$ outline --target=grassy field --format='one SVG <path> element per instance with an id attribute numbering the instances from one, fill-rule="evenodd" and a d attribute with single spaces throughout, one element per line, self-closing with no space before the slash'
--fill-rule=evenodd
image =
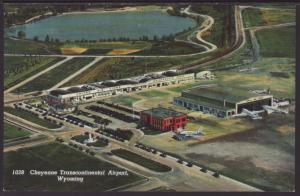
<path id="1" fill-rule="evenodd" d="M 30 191 L 83 191 L 87 192 L 92 191 L 105 191 L 114 188 L 127 185 L 142 180 L 143 178 L 128 171 L 128 176 L 119 176 L 107 175 L 110 170 L 120 171 L 124 171 L 124 170 L 104 161 L 101 161 L 93 157 L 64 145 L 57 143 L 50 143 L 47 144 L 6 153 L 4 155 L 4 179 L 5 177 L 4 186 L 5 190 Z M 76 171 L 83 171 L 87 170 L 91 171 L 104 170 L 106 171 L 104 176 L 83 176 L 85 180 L 81 183 L 75 182 L 68 182 L 66 183 L 58 182 L 57 176 L 45 176 L 41 177 L 37 176 L 31 176 L 28 174 L 30 169 L 34 169 L 42 171 L 47 171 L 51 170 L 58 171 L 59 176 L 59 170 Z M 12 175 L 12 170 L 17 168 L 25 170 L 26 174 L 23 176 Z"/>
<path id="2" fill-rule="evenodd" d="M 49 67 L 59 61 L 63 59 L 64 58 L 44 57 L 4 57 L 4 88 L 6 89 L 28 78 Z"/>
<path id="3" fill-rule="evenodd" d="M 6 107 L 5 106 L 4 111 L 19 117 L 29 121 L 31 122 L 47 128 L 52 129 L 56 129 L 61 127 L 61 126 L 43 119 L 41 119 L 31 113 L 26 111 L 13 108 L 10 107 Z"/>
<path id="4" fill-rule="evenodd" d="M 12 139 L 20 137 L 23 137 L 31 135 L 31 132 L 28 131 L 22 128 L 20 128 L 16 126 L 4 121 L 4 140 L 8 139 Z"/>
<path id="5" fill-rule="evenodd" d="M 65 44 L 60 47 L 63 48 L 73 48 L 80 47 L 78 48 L 97 49 L 111 49 L 109 50 L 118 49 L 142 49 L 147 48 L 151 46 L 151 44 L 150 42 L 142 41 L 117 41 L 113 42 L 95 42 L 83 43 L 79 43 Z"/>
<path id="6" fill-rule="evenodd" d="M 152 44 L 152 46 L 147 49 L 141 50 L 143 51 L 136 52 L 133 54 L 142 55 L 167 55 L 186 54 L 190 54 L 199 52 L 204 51 L 204 49 L 200 47 L 194 46 L 196 45 L 189 44 L 182 42 L 166 41 L 164 42 L 156 42 Z"/>
<path id="7" fill-rule="evenodd" d="M 83 141 L 89 138 L 89 136 L 87 135 L 75 135 L 77 136 L 73 136 L 71 139 L 76 141 L 80 143 L 81 143 L 85 142 Z"/>
<path id="8" fill-rule="evenodd" d="M 5 38 L 4 45 L 4 52 L 7 53 L 15 53 L 34 54 L 51 54 L 55 53 L 59 54 L 60 53 L 59 48 L 59 44 L 51 44 L 47 43 L 47 44 L 42 42 L 38 42 L 30 40 L 15 40 L 7 38 Z"/>
<path id="9" fill-rule="evenodd" d="M 261 26 L 266 25 L 271 25 L 283 23 L 291 22 L 295 21 L 295 9 L 284 10 L 280 9 L 270 10 L 257 9 L 253 8 L 248 8 L 244 10 L 243 11 L 243 16 L 245 27 Z"/>
<path id="10" fill-rule="evenodd" d="M 156 90 L 149 90 L 151 91 L 140 92 L 136 94 L 144 97 L 152 98 L 155 97 L 163 97 L 169 95 L 169 93 Z"/>
<path id="11" fill-rule="evenodd" d="M 164 70 L 181 64 L 177 60 L 156 58 L 155 59 L 149 58 L 104 58 L 101 62 L 97 63 L 76 77 L 71 81 L 65 84 L 64 86 L 68 86 L 93 82 L 110 79 L 117 79 L 130 77 L 135 76 L 154 71 Z"/>
<path id="12" fill-rule="evenodd" d="M 257 39 L 259 43 L 261 55 L 265 57 L 289 57 L 293 58 L 295 57 L 296 47 L 295 38 L 296 40 L 296 34 L 295 27 L 283 27 L 281 28 L 271 29 L 267 29 L 259 31 L 256 32 Z"/>
<path id="13" fill-rule="evenodd" d="M 102 140 L 98 140 L 95 142 L 87 144 L 88 146 L 99 147 L 104 147 L 108 145 L 107 143 Z"/>
<path id="14" fill-rule="evenodd" d="M 295 175 L 295 118 L 294 114 L 285 115 L 273 114 L 261 121 L 255 122 L 255 128 L 250 131 L 232 135 L 209 142 L 202 145 L 194 146 L 188 150 L 186 152 L 185 156 L 202 164 L 219 171 L 224 174 L 261 188 L 264 190 L 275 191 L 293 191 L 295 188 L 295 183 L 294 179 Z"/>
<path id="15" fill-rule="evenodd" d="M 176 93 L 180 93 L 184 90 L 200 85 L 211 84 L 211 83 L 215 83 L 215 81 L 213 80 L 204 80 L 202 81 L 198 81 L 194 83 L 183 84 L 179 86 L 174 87 L 170 87 L 166 89 L 169 91 L 171 91 Z"/>
<path id="16" fill-rule="evenodd" d="M 142 99 L 139 98 L 130 96 L 120 95 L 121 96 L 117 96 L 109 99 L 107 101 L 111 102 L 115 104 L 125 105 L 126 106 L 130 107 L 136 102 Z"/>
<path id="17" fill-rule="evenodd" d="M 115 150 L 112 150 L 112 153 L 115 155 L 130 161 L 138 164 L 151 170 L 158 172 L 167 172 L 171 170 L 171 168 L 167 166 L 154 161 L 143 157 L 139 155 L 123 149 L 119 149 Z"/>
<path id="18" fill-rule="evenodd" d="M 25 93 L 33 91 L 39 91 L 48 89 L 75 72 L 82 68 L 93 60 L 93 58 L 75 58 L 70 60 L 42 75 L 29 82 L 23 86 L 22 86 L 14 91 L 17 92 L 21 92 Z"/>
<path id="19" fill-rule="evenodd" d="M 61 52 L 64 54 L 68 50 L 72 49 L 75 55 L 77 51 L 74 52 L 75 49 L 80 50 L 80 54 L 103 54 L 101 55 L 110 54 L 114 54 L 119 50 L 133 50 L 133 51 L 137 50 L 137 51 L 149 48 L 152 45 L 151 42 L 141 41 L 122 41 L 108 42 L 104 42 L 96 41 L 98 42 L 81 43 L 63 44 L 61 47 Z"/>

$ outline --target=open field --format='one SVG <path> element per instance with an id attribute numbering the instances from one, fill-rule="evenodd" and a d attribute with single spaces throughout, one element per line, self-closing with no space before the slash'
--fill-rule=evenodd
<path id="1" fill-rule="evenodd" d="M 61 126 L 62 125 L 58 125 L 52 122 L 50 122 L 46 120 L 39 118 L 33 114 L 24 110 L 17 109 L 9 107 L 5 107 L 4 110 L 4 112 L 7 112 L 14 115 L 29 121 L 39 125 L 47 128 L 52 129 L 60 128 Z"/>
<path id="2" fill-rule="evenodd" d="M 181 93 L 183 90 L 194 87 L 200 85 L 212 84 L 216 82 L 213 80 L 205 80 L 203 81 L 198 81 L 194 83 L 183 84 L 179 86 L 173 87 L 168 87 L 167 90 L 170 91 L 177 93 Z"/>
<path id="3" fill-rule="evenodd" d="M 48 144 L 42 145 L 30 148 L 22 149 L 17 151 L 6 153 L 4 155 L 4 163 L 5 167 L 4 172 L 5 182 L 4 186 L 5 190 L 32 191 L 103 191 L 125 185 L 142 180 L 143 178 L 128 171 L 128 176 L 121 176 L 107 175 L 110 170 L 120 171 L 124 171 L 124 170 L 106 162 L 101 161 L 93 157 L 64 145 L 57 143 L 50 143 Z M 28 173 L 30 169 L 34 169 L 44 171 L 58 171 L 59 176 L 59 170 L 74 171 L 83 171 L 87 170 L 92 171 L 100 171 L 105 170 L 105 176 L 83 176 L 84 179 L 82 183 L 74 182 L 68 182 L 66 183 L 58 182 L 57 176 L 45 176 L 41 177 L 37 176 L 30 176 Z M 26 173 L 24 176 L 16 176 L 12 175 L 12 170 L 16 168 L 24 169 Z"/>
<path id="4" fill-rule="evenodd" d="M 60 53 L 59 50 L 59 44 L 38 42 L 30 40 L 15 40 L 7 38 L 6 38 L 4 42 L 4 52 L 7 53 L 15 53 L 34 54 L 47 54 Z"/>
<path id="5" fill-rule="evenodd" d="M 220 171 L 224 174 L 261 187 L 265 190 L 282 191 L 291 191 L 295 189 L 294 179 L 295 175 L 295 122 L 294 114 L 290 114 L 286 116 L 272 114 L 261 121 L 255 122 L 256 128 L 250 131 L 241 133 L 218 139 L 213 141 L 187 149 L 185 156 L 199 163 Z M 283 133 L 281 127 L 285 127 Z"/>
<path id="6" fill-rule="evenodd" d="M 105 142 L 103 139 L 99 139 L 95 142 L 87 144 L 88 146 L 99 147 L 104 147 L 108 145 L 108 142 Z"/>
<path id="7" fill-rule="evenodd" d="M 5 121 L 4 122 L 4 140 L 18 138 L 18 137 L 22 137 L 31 135 L 31 132 L 28 131 L 22 128 L 20 128 Z"/>
<path id="8" fill-rule="evenodd" d="M 162 42 L 157 42 L 153 43 L 151 47 L 144 50 L 139 51 L 134 53 L 134 54 L 139 55 L 137 54 L 144 55 L 167 55 L 186 54 L 190 54 L 199 52 L 204 51 L 204 49 L 200 47 L 198 47 L 194 45 L 182 42 L 166 41 L 160 41 Z"/>
<path id="9" fill-rule="evenodd" d="M 156 97 L 163 97 L 168 95 L 169 93 L 161 91 L 155 90 L 149 90 L 151 91 L 146 91 L 137 93 L 137 95 L 139 95 L 145 97 L 151 98 Z"/>
<path id="10" fill-rule="evenodd" d="M 147 168 L 154 171 L 159 172 L 167 172 L 171 170 L 171 168 L 167 166 L 154 161 L 143 157 L 139 155 L 123 149 L 119 149 L 115 150 L 110 151 L 115 155 L 130 161 Z"/>
<path id="11" fill-rule="evenodd" d="M 233 88 L 239 88 L 247 90 L 266 89 L 270 88 L 271 92 L 274 96 L 279 98 L 284 97 L 295 98 L 295 72 L 294 74 L 295 66 L 295 60 L 291 59 L 269 58 L 263 58 L 262 60 L 257 62 L 252 66 L 258 68 L 258 70 L 253 72 L 248 73 L 246 72 L 237 74 L 237 72 L 233 71 L 222 71 L 215 73 L 218 78 L 217 82 L 221 85 L 229 86 Z M 289 77 L 284 78 L 282 77 L 275 77 L 270 74 L 270 71 L 275 71 L 287 73 L 289 74 Z"/>
<path id="12" fill-rule="evenodd" d="M 71 139 L 76 141 L 80 143 L 81 143 L 85 142 L 83 141 L 89 138 L 89 136 L 87 135 L 75 135 L 77 136 L 73 136 Z"/>
<path id="13" fill-rule="evenodd" d="M 71 49 L 75 49 L 79 50 L 80 48 L 80 54 L 97 54 L 101 55 L 110 54 L 127 54 L 145 49 L 151 47 L 151 42 L 143 41 L 116 41 L 108 42 L 96 41 L 98 42 L 78 43 L 74 43 L 64 44 L 61 46 L 61 50 L 63 54 Z M 116 52 L 121 51 L 122 49 L 123 53 L 118 53 Z M 71 53 L 71 54 L 75 54 L 79 51 L 75 51 L 75 53 Z M 127 51 L 127 53 L 125 52 L 123 51 Z"/>
<path id="14" fill-rule="evenodd" d="M 116 49 L 142 49 L 147 48 L 151 46 L 151 43 L 146 41 L 118 41 L 106 42 L 99 41 L 95 42 L 79 43 L 71 43 L 62 45 L 61 48 L 72 48 L 77 47 L 91 49 L 107 49 L 111 50 Z"/>
<path id="15" fill-rule="evenodd" d="M 45 69 L 63 59 L 62 58 L 46 57 L 5 57 L 4 60 L 4 88 L 6 89 L 32 76 Z"/>
<path id="16" fill-rule="evenodd" d="M 119 95 L 121 96 L 112 97 L 114 98 L 110 98 L 106 101 L 116 104 L 124 105 L 130 107 L 136 102 L 142 99 L 139 98 L 130 96 L 123 95 Z"/>
<path id="17" fill-rule="evenodd" d="M 283 28 L 269 29 L 261 30 L 256 32 L 257 39 L 260 46 L 260 51 L 262 56 L 267 57 L 291 57 L 291 58 L 295 57 L 296 47 L 295 41 L 296 37 L 296 31 L 295 27 L 281 27 Z"/>
<path id="18" fill-rule="evenodd" d="M 39 91 L 48 89 L 75 72 L 82 68 L 93 60 L 93 58 L 75 58 L 70 60 L 42 75 L 29 82 L 23 86 L 22 86 L 14 91 L 19 92 L 24 92 Z"/>
<path id="19" fill-rule="evenodd" d="M 283 23 L 293 22 L 296 18 L 295 9 L 283 10 L 279 9 L 273 10 L 264 10 L 252 8 L 245 8 L 247 9 L 243 10 L 243 15 L 245 27 L 261 26 L 266 25 L 271 25 Z"/>
<path id="20" fill-rule="evenodd" d="M 76 47 L 71 47 L 73 48 L 69 47 L 71 48 L 61 48 L 61 53 L 67 55 L 72 55 L 81 54 L 85 52 L 86 51 L 88 50 L 86 48 Z"/>
<path id="21" fill-rule="evenodd" d="M 295 9 L 296 5 L 294 4 L 279 2 L 281 3 L 260 3 L 255 5 L 255 7 L 269 8 L 284 9 Z"/>
<path id="22" fill-rule="evenodd" d="M 64 86 L 69 86 L 81 84 L 94 82 L 109 79 L 117 79 L 130 77 L 140 75 L 145 73 L 154 71 L 163 70 L 179 65 L 179 62 L 169 59 L 163 59 L 157 58 L 159 59 L 141 58 L 106 58 L 88 69 L 81 74 L 76 77 L 71 81 L 65 84 Z"/>

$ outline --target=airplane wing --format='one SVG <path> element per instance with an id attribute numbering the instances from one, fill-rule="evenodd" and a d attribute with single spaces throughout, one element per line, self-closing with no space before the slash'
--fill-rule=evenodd
<path id="1" fill-rule="evenodd" d="M 236 114 L 231 117 L 245 117 L 250 116 L 246 113 L 239 113 L 241 114 Z"/>
<path id="2" fill-rule="evenodd" d="M 265 112 L 265 110 L 262 110 L 258 111 L 251 111 L 251 113 L 255 115 Z"/>

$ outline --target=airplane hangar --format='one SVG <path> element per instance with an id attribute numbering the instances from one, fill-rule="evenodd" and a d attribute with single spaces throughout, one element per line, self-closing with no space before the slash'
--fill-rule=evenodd
<path id="1" fill-rule="evenodd" d="M 182 91 L 181 97 L 175 97 L 173 103 L 176 105 L 182 106 L 192 110 L 201 111 L 205 113 L 209 113 L 221 117 L 226 118 L 241 113 L 243 108 L 244 108 L 250 111 L 263 110 L 264 105 L 272 106 L 273 102 L 273 95 L 268 94 L 259 94 L 245 90 L 215 85 L 207 85 L 205 86 L 198 86 Z"/>

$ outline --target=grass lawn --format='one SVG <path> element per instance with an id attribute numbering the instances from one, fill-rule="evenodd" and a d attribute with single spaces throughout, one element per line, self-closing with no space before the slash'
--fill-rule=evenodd
<path id="1" fill-rule="evenodd" d="M 70 60 L 42 75 L 29 82 L 23 86 L 22 86 L 14 91 L 16 92 L 20 92 L 25 93 L 35 91 L 39 91 L 48 89 L 77 71 L 85 66 L 93 60 L 93 58 L 75 58 Z"/>
<path id="2" fill-rule="evenodd" d="M 7 53 L 15 53 L 34 54 L 44 54 L 59 53 L 59 49 L 58 44 L 53 44 L 47 43 L 37 42 L 30 40 L 15 40 L 7 38 L 5 38 L 4 45 L 4 52 Z"/>
<path id="3" fill-rule="evenodd" d="M 114 104 L 118 104 L 130 107 L 136 102 L 142 99 L 139 98 L 130 96 L 121 95 L 119 96 L 108 99 L 108 101 L 114 103 Z"/>
<path id="4" fill-rule="evenodd" d="M 169 93 L 155 90 L 149 90 L 151 91 L 140 92 L 136 94 L 138 95 L 151 98 L 156 97 L 163 97 L 169 95 Z"/>
<path id="5" fill-rule="evenodd" d="M 172 42 L 167 41 L 165 42 L 159 42 L 153 43 L 152 47 L 138 52 L 133 53 L 139 55 L 167 55 L 186 54 L 190 54 L 200 52 L 205 50 L 201 47 L 198 47 L 194 45 L 182 42 L 176 42 L 172 41 Z"/>
<path id="6" fill-rule="evenodd" d="M 184 90 L 191 88 L 195 86 L 209 84 L 215 83 L 215 81 L 213 80 L 204 80 L 202 81 L 201 81 L 193 83 L 183 84 L 179 86 L 175 87 L 170 87 L 166 89 L 169 91 L 171 91 L 176 93 L 180 93 Z"/>
<path id="7" fill-rule="evenodd" d="M 158 135 L 164 133 L 164 132 L 156 130 L 150 130 L 148 129 L 143 131 L 145 135 Z"/>
<path id="8" fill-rule="evenodd" d="M 79 43 L 65 44 L 60 47 L 63 48 L 73 48 L 80 47 L 78 48 L 96 49 L 111 49 L 109 50 L 118 49 L 140 49 L 147 48 L 151 46 L 151 44 L 150 42 L 142 41 L 117 41 L 113 42 L 102 42 L 84 43 Z"/>
<path id="9" fill-rule="evenodd" d="M 61 125 L 58 125 L 52 122 L 50 122 L 46 120 L 40 118 L 27 111 L 19 109 L 17 109 L 9 107 L 6 107 L 5 106 L 4 111 L 29 121 L 44 127 L 51 129 L 56 129 L 61 127 Z"/>
<path id="10" fill-rule="evenodd" d="M 107 143 L 102 140 L 99 140 L 99 138 L 96 142 L 92 143 L 88 143 L 87 146 L 100 147 L 104 147 L 108 145 L 108 143 Z"/>
<path id="11" fill-rule="evenodd" d="M 261 55 L 265 57 L 295 57 L 296 47 L 295 38 L 296 40 L 296 34 L 295 27 L 283 27 L 281 28 L 271 29 L 267 29 L 259 31 L 256 32 L 257 39 L 259 43 Z"/>
<path id="12" fill-rule="evenodd" d="M 159 172 L 167 172 L 171 170 L 171 168 L 167 166 L 149 159 L 143 157 L 139 155 L 123 149 L 118 149 L 116 150 L 112 150 L 112 153 L 120 157 L 135 163 L 154 171 Z"/>
<path id="13" fill-rule="evenodd" d="M 22 128 L 16 126 L 4 121 L 4 140 L 8 139 L 12 139 L 20 137 L 23 137 L 31 135 L 31 132 L 28 131 Z"/>
<path id="14" fill-rule="evenodd" d="M 4 88 L 6 89 L 30 77 L 58 62 L 64 58 L 44 57 L 4 57 Z"/>
<path id="15" fill-rule="evenodd" d="M 83 141 L 89 138 L 89 136 L 87 135 L 76 135 L 78 136 L 73 136 L 71 139 L 76 141 L 80 143 L 81 143 L 85 142 Z"/>
<path id="16" fill-rule="evenodd" d="M 291 22 L 295 21 L 295 9 L 285 10 L 278 9 L 274 10 L 263 10 L 252 8 L 248 8 L 244 10 L 243 11 L 243 16 L 245 27 L 261 26 L 266 25 L 271 25 L 283 23 Z"/>
<path id="17" fill-rule="evenodd" d="M 42 145 L 10 152 L 4 154 L 4 179 L 5 177 L 4 186 L 4 190 L 25 191 L 82 191 L 86 192 L 95 191 L 105 191 L 114 188 L 127 185 L 145 179 L 128 171 L 128 176 L 118 176 L 108 175 L 109 170 L 120 171 L 124 171 L 124 169 L 119 168 L 109 163 L 97 159 L 82 152 L 78 151 L 60 143 L 51 143 Z M 105 176 L 97 175 L 82 176 L 84 179 L 82 183 L 74 182 L 58 182 L 56 175 L 52 176 L 44 176 L 42 177 L 29 175 L 29 169 L 34 169 L 42 171 L 58 171 L 58 175 L 60 177 L 59 170 L 74 171 L 83 171 L 87 170 L 92 171 L 98 171 L 106 170 Z M 25 175 L 21 176 L 12 175 L 12 170 L 16 169 L 16 168 L 25 170 Z M 64 176 L 67 177 L 75 177 L 73 176 Z"/>

